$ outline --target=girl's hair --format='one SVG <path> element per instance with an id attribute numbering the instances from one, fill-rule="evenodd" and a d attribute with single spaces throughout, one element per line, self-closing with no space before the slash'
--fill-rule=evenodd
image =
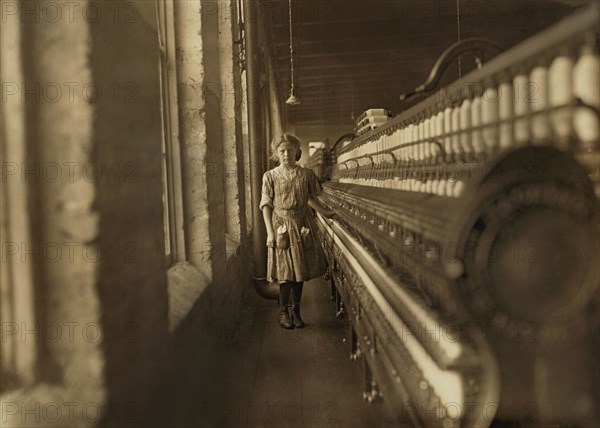
<path id="1" fill-rule="evenodd" d="M 271 152 L 272 150 L 271 158 L 274 162 L 278 163 L 277 152 L 277 147 L 281 144 L 285 142 L 289 142 L 293 144 L 296 150 L 296 161 L 299 161 L 302 153 L 301 148 L 301 143 L 299 139 L 291 134 L 285 133 L 273 139 L 271 143 Z"/>

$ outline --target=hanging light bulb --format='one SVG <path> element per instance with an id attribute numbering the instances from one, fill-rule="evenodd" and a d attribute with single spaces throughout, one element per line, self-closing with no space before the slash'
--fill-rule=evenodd
<path id="1" fill-rule="evenodd" d="M 286 100 L 286 104 L 294 106 L 300 104 L 299 98 L 295 96 L 294 77 L 293 49 L 292 21 L 292 0 L 288 0 L 289 10 L 289 25 L 290 45 L 289 43 L 290 51 L 290 72 L 291 78 L 290 95 L 288 99 Z"/>
<path id="2" fill-rule="evenodd" d="M 290 96 L 286 101 L 286 104 L 291 105 L 298 105 L 301 103 L 299 99 L 292 92 Z"/>

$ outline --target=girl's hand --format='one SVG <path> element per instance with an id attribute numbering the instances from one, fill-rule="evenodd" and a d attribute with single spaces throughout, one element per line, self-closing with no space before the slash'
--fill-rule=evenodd
<path id="1" fill-rule="evenodd" d="M 275 243 L 276 239 L 275 238 L 275 234 L 273 233 L 268 232 L 267 234 L 267 238 L 266 243 L 267 247 L 271 248 L 275 248 Z"/>

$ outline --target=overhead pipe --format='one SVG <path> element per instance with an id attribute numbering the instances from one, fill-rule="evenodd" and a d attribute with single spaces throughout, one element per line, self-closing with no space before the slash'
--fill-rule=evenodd
<path id="1" fill-rule="evenodd" d="M 264 298 L 278 300 L 278 285 L 269 283 L 266 278 L 267 257 L 266 236 L 266 230 L 259 204 L 261 197 L 263 168 L 264 136 L 262 122 L 260 88 L 260 76 L 258 34 L 257 0 L 243 0 L 244 24 L 246 55 L 247 99 L 249 140 L 250 152 L 250 171 L 252 214 L 252 240 L 254 259 L 254 287 L 256 292 Z"/>

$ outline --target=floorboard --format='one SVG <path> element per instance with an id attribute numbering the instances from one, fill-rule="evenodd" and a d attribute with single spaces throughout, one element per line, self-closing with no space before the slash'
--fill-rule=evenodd
<path id="1" fill-rule="evenodd" d="M 302 314 L 307 326 L 303 329 L 284 330 L 279 327 L 276 320 L 278 311 L 276 303 L 251 295 L 243 313 L 237 343 L 227 345 L 211 336 L 219 334 L 201 325 L 203 331 L 191 332 L 190 338 L 179 351 L 174 369 L 165 381 L 160 393 L 153 402 L 149 417 L 144 420 L 145 426 L 176 427 L 193 427 L 254 428 L 264 427 L 315 428 L 343 428 L 398 427 L 387 420 L 382 403 L 366 404 L 362 398 L 362 366 L 349 360 L 349 328 L 347 320 L 340 320 L 335 317 L 335 305 L 330 300 L 330 289 L 327 283 L 318 278 L 305 284 L 302 305 Z"/>

